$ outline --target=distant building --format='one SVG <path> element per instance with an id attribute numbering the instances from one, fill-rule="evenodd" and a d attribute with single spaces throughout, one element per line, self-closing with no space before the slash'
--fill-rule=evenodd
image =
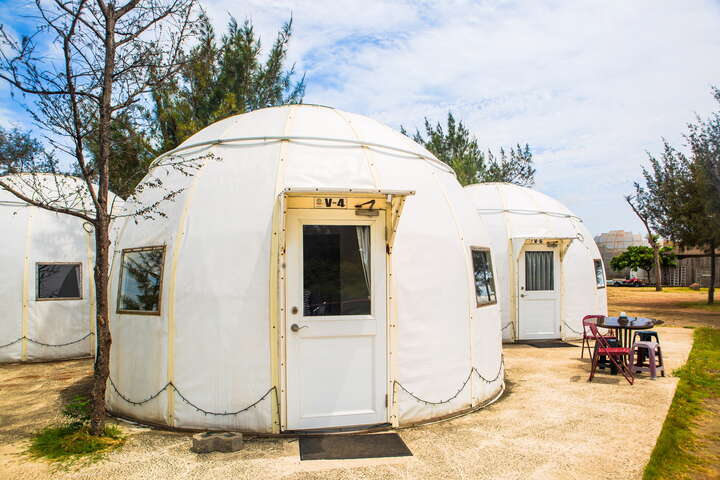
<path id="1" fill-rule="evenodd" d="M 688 286 L 696 282 L 703 287 L 709 286 L 710 280 L 710 258 L 707 249 L 690 248 L 685 249 L 668 242 L 663 242 L 667 246 L 671 246 L 677 257 L 677 265 L 672 267 L 664 267 L 662 273 L 662 284 L 669 286 Z M 599 235 L 594 238 L 601 255 L 605 268 L 606 278 L 628 278 L 633 276 L 645 281 L 654 281 L 647 278 L 647 274 L 643 270 L 630 272 L 628 268 L 620 272 L 613 270 L 610 265 L 611 259 L 624 251 L 630 246 L 650 246 L 643 235 L 621 230 L 613 230 Z M 720 257 L 718 259 L 716 269 L 716 286 L 720 286 Z M 716 252 L 720 256 L 720 249 Z"/>
<path id="2" fill-rule="evenodd" d="M 600 252 L 605 268 L 606 278 L 610 279 L 615 278 L 625 278 L 629 277 L 631 272 L 627 269 L 620 271 L 616 271 L 611 268 L 610 263 L 611 259 L 624 251 L 631 246 L 649 246 L 649 244 L 643 235 L 621 230 L 613 230 L 597 235 L 594 239 Z M 643 280 L 647 280 L 645 272 L 641 271 L 632 274 Z"/>
<path id="3" fill-rule="evenodd" d="M 698 283 L 703 287 L 708 287 L 710 283 L 710 265 L 711 261 L 708 250 L 695 248 L 687 248 L 687 249 L 669 244 L 674 247 L 673 250 L 677 257 L 677 265 L 673 267 L 667 267 L 663 269 L 662 276 L 663 284 L 670 286 L 687 286 L 694 283 Z M 717 258 L 716 264 L 715 287 L 720 286 L 720 258 Z M 720 257 L 720 251 L 716 250 L 716 254 Z"/>

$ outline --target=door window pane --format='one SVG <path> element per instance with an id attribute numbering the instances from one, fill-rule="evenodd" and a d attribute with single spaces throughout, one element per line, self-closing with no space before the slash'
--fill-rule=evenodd
<path id="1" fill-rule="evenodd" d="M 604 271 L 601 259 L 595 259 L 594 262 L 595 275 L 596 279 L 596 284 L 598 288 L 605 287 L 605 280 Z"/>
<path id="2" fill-rule="evenodd" d="M 496 297 L 493 274 L 491 260 L 490 251 L 485 249 L 478 249 L 472 248 L 472 257 L 474 273 L 474 279 L 477 303 L 478 306 L 489 304 L 496 303 Z"/>
<path id="3" fill-rule="evenodd" d="M 328 225 L 303 225 L 303 304 L 304 316 L 359 315 L 371 313 L 370 226 Z"/>
<path id="4" fill-rule="evenodd" d="M 36 299 L 79 299 L 82 297 L 81 290 L 81 264 L 43 264 L 39 263 L 37 266 L 37 288 Z"/>
<path id="5" fill-rule="evenodd" d="M 527 291 L 550 291 L 554 290 L 554 259 L 553 261 L 554 252 L 550 251 L 529 251 L 525 253 L 525 287 Z"/>
<path id="6" fill-rule="evenodd" d="M 164 258 L 164 247 L 158 247 L 139 250 L 132 250 L 124 251 L 122 257 L 121 286 L 118 301 L 118 312 L 138 312 L 159 314 L 161 286 Z"/>

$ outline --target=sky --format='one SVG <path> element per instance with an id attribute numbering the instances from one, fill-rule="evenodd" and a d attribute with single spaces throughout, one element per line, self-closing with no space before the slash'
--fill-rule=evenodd
<path id="1" fill-rule="evenodd" d="M 616 228 L 643 233 L 642 227 L 623 200 L 647 163 L 648 152 L 660 154 L 663 137 L 681 149 L 687 123 L 720 107 L 711 96 L 709 87 L 720 83 L 720 0 L 656 1 L 453 1 L 376 1 L 316 0 L 312 1 L 208 0 L 201 1 L 219 32 L 223 32 L 230 14 L 240 20 L 251 18 L 265 45 L 269 47 L 282 23 L 293 16 L 294 33 L 288 59 L 307 80 L 305 102 L 327 105 L 374 118 L 395 128 L 421 126 L 424 118 L 442 122 L 450 110 L 470 128 L 484 148 L 494 150 L 520 143 L 531 145 L 536 165 L 536 189 L 557 198 L 580 216 L 595 235 Z M 29 119 L 1 86 L 0 91 L 0 126 L 29 125 Z M 21 31 L 27 22 L 17 15 L 19 2 L 0 0 L 0 22 Z"/>

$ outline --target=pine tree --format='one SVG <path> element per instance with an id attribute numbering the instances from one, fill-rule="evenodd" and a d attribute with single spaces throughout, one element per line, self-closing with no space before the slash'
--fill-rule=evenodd
<path id="1" fill-rule="evenodd" d="M 535 169 L 533 165 L 532 154 L 528 144 L 523 147 L 519 144 L 511 148 L 509 154 L 501 147 L 498 158 L 488 149 L 487 156 L 479 146 L 477 139 L 461 121 L 457 121 L 453 114 L 449 111 L 445 128 L 438 122 L 433 126 L 428 119 L 424 118 L 424 136 L 418 129 L 412 136 L 413 140 L 423 145 L 440 160 L 447 164 L 455 171 L 458 181 L 463 185 L 467 185 L 480 182 L 504 182 L 513 183 L 523 186 L 532 186 L 534 182 Z M 408 133 L 401 125 L 401 132 L 409 137 Z"/>

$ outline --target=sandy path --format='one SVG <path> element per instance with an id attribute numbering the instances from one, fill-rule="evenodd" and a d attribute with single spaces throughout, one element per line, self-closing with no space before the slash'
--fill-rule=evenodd
<path id="1" fill-rule="evenodd" d="M 677 379 L 670 377 L 654 381 L 642 376 L 633 387 L 622 378 L 602 374 L 591 384 L 587 384 L 588 362 L 578 360 L 579 348 L 540 349 L 522 345 L 507 345 L 505 351 L 510 393 L 496 404 L 476 413 L 449 422 L 399 431 L 415 456 L 399 459 L 299 462 L 297 441 L 290 439 L 250 439 L 239 453 L 197 455 L 189 451 L 190 439 L 187 434 L 158 431 L 122 423 L 129 436 L 126 446 L 100 463 L 72 471 L 54 471 L 46 463 L 29 461 L 21 454 L 31 430 L 51 421 L 62 399 L 70 397 L 83 387 L 90 370 L 89 360 L 50 364 L 0 366 L 0 479 L 171 479 L 368 478 L 442 478 L 545 479 L 638 478 L 653 447 L 672 398 Z M 692 330 L 677 328 L 659 329 L 669 371 L 683 363 L 691 347 Z"/>

